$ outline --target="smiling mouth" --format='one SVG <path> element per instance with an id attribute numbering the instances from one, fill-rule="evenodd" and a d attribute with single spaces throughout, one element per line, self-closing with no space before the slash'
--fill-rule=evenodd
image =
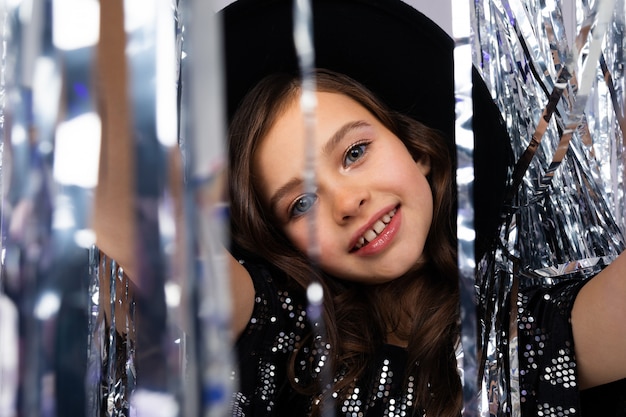
<path id="1" fill-rule="evenodd" d="M 396 213 L 397 209 L 395 208 L 385 214 L 373 224 L 373 226 L 364 233 L 358 240 L 352 251 L 357 251 L 380 235 L 384 230 L 390 222 L 393 217 Z"/>

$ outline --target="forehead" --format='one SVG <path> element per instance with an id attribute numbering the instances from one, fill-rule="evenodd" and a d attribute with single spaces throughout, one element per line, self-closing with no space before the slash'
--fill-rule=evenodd
<path id="1" fill-rule="evenodd" d="M 345 94 L 324 91 L 315 93 L 316 101 L 314 123 L 314 128 L 316 141 L 320 142 L 330 137 L 325 135 L 349 121 L 355 119 L 376 119 L 369 111 L 358 102 Z M 301 92 L 288 98 L 271 126 L 261 141 L 261 147 L 278 139 L 287 139 L 291 142 L 305 142 L 305 128 L 304 117 L 300 104 Z"/>
<path id="2" fill-rule="evenodd" d="M 269 130 L 261 140 L 254 155 L 253 168 L 258 185 L 265 195 L 285 181 L 301 174 L 305 164 L 307 139 L 306 141 L 304 119 L 300 106 L 300 93 L 287 102 Z M 316 92 L 317 104 L 315 114 L 315 123 L 313 144 L 316 156 L 320 156 L 320 152 L 324 145 L 338 129 L 348 122 L 363 120 L 376 124 L 374 116 L 360 104 L 351 98 L 343 94 L 328 92 Z"/>
<path id="3" fill-rule="evenodd" d="M 268 157 L 283 153 L 282 150 L 291 152 L 297 149 L 302 149 L 301 155 L 291 154 L 291 159 L 304 159 L 304 148 L 307 142 L 304 117 L 300 105 L 300 93 L 287 101 L 269 129 L 260 142 L 255 155 L 256 162 L 260 162 L 264 159 L 264 154 L 269 153 Z M 350 121 L 364 120 L 372 122 L 376 121 L 375 117 L 357 101 L 343 94 L 331 92 L 316 92 L 316 104 L 313 134 L 314 132 L 314 146 L 323 146 L 337 130 Z M 271 148 L 272 152 L 266 152 Z"/>

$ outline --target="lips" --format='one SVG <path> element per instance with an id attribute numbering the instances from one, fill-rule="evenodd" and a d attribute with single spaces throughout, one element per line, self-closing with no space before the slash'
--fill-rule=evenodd
<path id="1" fill-rule="evenodd" d="M 351 251 L 357 251 L 368 243 L 372 241 L 382 233 L 390 222 L 393 217 L 396 213 L 397 209 L 395 208 L 384 214 L 368 229 L 357 239 L 357 242 Z"/>

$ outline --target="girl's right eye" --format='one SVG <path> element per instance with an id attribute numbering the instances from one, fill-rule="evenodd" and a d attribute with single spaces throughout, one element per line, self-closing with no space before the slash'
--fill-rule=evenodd
<path id="1" fill-rule="evenodd" d="M 289 214 L 291 218 L 296 218 L 305 214 L 310 211 L 313 206 L 317 200 L 317 195 L 312 193 L 306 194 L 300 196 L 294 201 L 289 209 Z"/>

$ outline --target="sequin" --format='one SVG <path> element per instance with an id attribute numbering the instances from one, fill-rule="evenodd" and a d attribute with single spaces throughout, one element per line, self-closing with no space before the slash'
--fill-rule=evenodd
<path id="1" fill-rule="evenodd" d="M 302 385 L 317 379 L 328 365 L 332 347 L 318 336 L 310 344 L 302 344 L 311 329 L 306 314 L 304 299 L 299 297 L 297 292 L 288 291 L 263 268 L 243 263 L 251 273 L 257 294 L 252 317 L 237 346 L 240 368 L 235 373 L 241 387 L 232 399 L 232 415 L 241 417 L 254 415 L 273 416 L 291 415 L 296 416 L 308 415 L 313 402 L 317 401 L 294 390 L 287 376 L 288 366 L 295 352 L 295 382 Z M 407 354 L 404 349 L 392 346 L 383 346 L 362 381 L 356 381 L 343 393 L 331 392 L 328 397 L 336 399 L 336 417 L 370 417 L 374 416 L 397 417 L 414 415 L 416 379 L 412 376 L 405 379 Z M 334 378 L 335 383 L 344 377 L 345 373 L 340 371 Z M 327 390 L 331 389 L 328 383 Z"/>
<path id="2" fill-rule="evenodd" d="M 559 283 L 550 288 L 532 288 L 518 296 L 519 347 L 520 369 L 520 401 L 523 415 L 551 416 L 551 417 L 579 415 L 576 364 L 572 341 L 572 333 L 570 319 L 570 312 L 576 295 L 583 283 L 570 281 Z"/>

